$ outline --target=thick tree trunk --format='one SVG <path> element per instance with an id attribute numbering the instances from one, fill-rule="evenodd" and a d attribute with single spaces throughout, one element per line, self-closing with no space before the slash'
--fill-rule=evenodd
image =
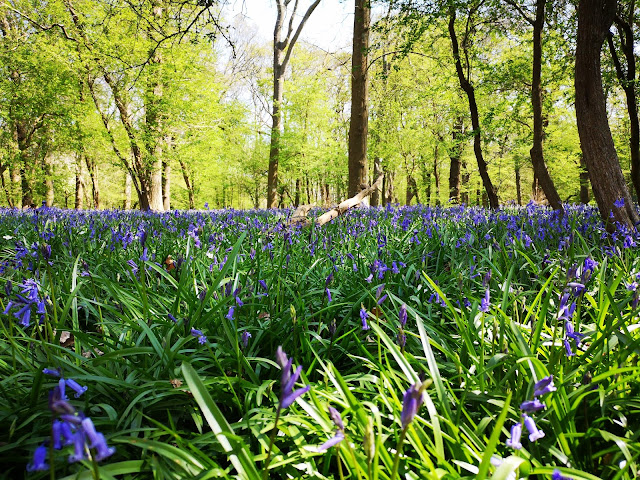
<path id="1" fill-rule="evenodd" d="M 395 173 L 391 171 L 388 171 L 385 176 L 387 192 L 386 202 L 385 205 L 389 204 L 393 204 L 395 199 L 395 194 L 394 183 Z"/>
<path id="2" fill-rule="evenodd" d="M 367 148 L 368 126 L 368 61 L 370 14 L 370 0 L 355 0 L 354 29 L 353 40 L 351 80 L 352 97 L 349 135 L 348 162 L 349 178 L 348 197 L 353 197 L 359 193 L 362 185 L 367 183 Z"/>
<path id="3" fill-rule="evenodd" d="M 598 175 L 590 175 L 594 195 L 604 221 L 610 230 L 615 228 L 610 219 L 611 213 L 615 220 L 631 228 L 640 220 L 633 204 L 624 179 L 611 134 L 607 116 L 605 95 L 603 91 L 600 60 L 602 46 L 614 18 L 617 4 L 616 0 L 580 0 L 578 8 L 578 28 L 576 48 L 575 84 L 576 95 L 575 102 L 578 131 L 585 162 L 589 171 Z M 622 198 L 624 206 L 618 207 L 613 204 Z"/>
<path id="4" fill-rule="evenodd" d="M 374 173 L 373 177 L 378 178 L 382 173 L 382 169 L 381 164 L 382 160 L 379 156 L 374 159 Z M 377 188 L 370 196 L 370 205 L 373 207 L 378 207 L 380 204 L 380 193 Z"/>
<path id="5" fill-rule="evenodd" d="M 481 133 L 478 109 L 475 94 L 475 89 L 465 74 L 461 62 L 459 46 L 455 29 L 456 12 L 454 7 L 451 7 L 448 28 L 451 41 L 456 70 L 460 86 L 467 96 L 468 100 L 472 126 L 474 133 L 474 151 L 478 166 L 478 170 L 482 180 L 484 188 L 487 194 L 490 207 L 495 210 L 500 206 L 497 194 L 489 176 L 486 163 L 482 154 Z M 466 49 L 466 43 L 462 47 Z"/>
<path id="6" fill-rule="evenodd" d="M 584 157 L 580 157 L 580 202 L 584 204 L 588 204 L 590 200 L 589 187 L 589 173 L 585 164 Z"/>
<path id="7" fill-rule="evenodd" d="M 538 179 L 539 184 L 552 208 L 563 214 L 564 212 L 563 206 L 553 181 L 550 176 L 544 160 L 543 151 L 543 115 L 542 108 L 543 104 L 542 93 L 541 73 L 542 63 L 542 32 L 544 27 L 545 17 L 545 4 L 546 0 L 537 0 L 536 5 L 536 16 L 533 25 L 533 51 L 532 74 L 532 98 L 533 120 L 534 125 L 533 132 L 533 145 L 530 151 L 530 154 L 534 170 Z"/>
<path id="8" fill-rule="evenodd" d="M 461 139 L 463 132 L 463 117 L 460 116 L 456 121 L 452 133 L 452 141 L 453 143 L 449 151 L 450 164 L 449 185 L 449 200 L 453 203 L 460 203 L 460 182 L 462 146 Z"/>
<path id="9" fill-rule="evenodd" d="M 640 199 L 640 126 L 636 93 L 636 59 L 634 49 L 635 47 L 633 29 L 635 22 L 634 16 L 635 2 L 631 2 L 627 19 L 616 16 L 615 21 L 619 36 L 622 52 L 626 60 L 626 70 L 622 67 L 613 39 L 613 35 L 610 31 L 607 37 L 609 48 L 614 64 L 617 77 L 625 94 L 629 121 L 630 133 L 629 141 L 631 164 L 631 179 L 637 199 Z"/>

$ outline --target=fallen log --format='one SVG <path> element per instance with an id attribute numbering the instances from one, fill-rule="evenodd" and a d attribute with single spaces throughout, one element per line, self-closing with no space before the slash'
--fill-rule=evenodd
<path id="1" fill-rule="evenodd" d="M 376 190 L 379 189 L 384 175 L 380 175 L 372 185 L 364 189 L 355 196 L 345 200 L 337 206 L 326 212 L 317 218 L 314 223 L 321 226 L 331 221 L 337 217 L 345 213 L 350 209 L 358 205 L 367 197 Z M 293 225 L 305 226 L 310 224 L 311 222 L 307 215 L 312 207 L 311 205 L 304 205 L 297 208 L 294 212 L 288 224 Z"/>

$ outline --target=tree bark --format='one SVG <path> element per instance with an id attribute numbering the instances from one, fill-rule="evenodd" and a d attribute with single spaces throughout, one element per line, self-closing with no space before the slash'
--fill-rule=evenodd
<path id="1" fill-rule="evenodd" d="M 438 165 L 439 155 L 439 147 L 437 143 L 434 150 L 434 156 L 433 171 L 434 175 L 435 197 L 435 205 L 438 206 L 441 204 L 440 199 L 440 177 Z"/>
<path id="2" fill-rule="evenodd" d="M 584 157 L 580 157 L 580 201 L 584 204 L 588 204 L 590 200 L 589 189 L 589 173 L 585 164 Z"/>
<path id="3" fill-rule="evenodd" d="M 517 202 L 518 205 L 522 205 L 521 179 L 521 169 L 519 165 L 516 165 L 515 172 L 515 182 L 516 186 Z"/>
<path id="4" fill-rule="evenodd" d="M 601 66 L 601 49 L 615 16 L 617 0 L 580 0 L 578 7 L 578 25 L 576 49 L 575 82 L 576 97 L 575 102 L 578 131 L 584 159 L 590 173 L 597 172 L 597 176 L 591 175 L 592 189 L 602 217 L 609 230 L 616 229 L 609 217 L 632 229 L 640 220 L 631 199 L 618 159 L 607 118 L 606 101 L 602 85 Z M 613 204 L 620 199 L 624 200 L 624 206 L 618 207 Z"/>
<path id="5" fill-rule="evenodd" d="M 83 169 L 82 167 L 83 163 L 82 154 L 76 154 L 75 171 L 75 196 L 74 207 L 76 210 L 80 210 L 84 208 L 84 190 Z"/>
<path id="6" fill-rule="evenodd" d="M 188 193 L 189 209 L 195 209 L 195 198 L 193 185 L 190 176 L 186 163 L 181 159 L 183 158 L 178 158 L 186 188 Z"/>
<path id="7" fill-rule="evenodd" d="M 449 152 L 450 163 L 449 186 L 449 200 L 453 203 L 460 203 L 460 184 L 461 162 L 462 145 L 461 140 L 463 133 L 463 118 L 461 116 L 457 118 L 452 131 L 452 146 Z"/>
<path id="8" fill-rule="evenodd" d="M 374 158 L 374 173 L 373 177 L 378 178 L 383 173 L 381 166 L 382 159 L 379 157 Z M 377 188 L 370 196 L 370 205 L 373 207 L 378 207 L 380 204 L 380 192 Z"/>
<path id="9" fill-rule="evenodd" d="M 45 203 L 47 207 L 52 207 L 54 202 L 55 194 L 53 176 L 53 167 L 52 162 L 48 155 L 45 155 L 43 160 L 45 173 Z"/>
<path id="10" fill-rule="evenodd" d="M 543 139 L 544 135 L 543 126 L 541 68 L 542 70 L 542 32 L 544 27 L 545 17 L 545 6 L 546 0 L 537 0 L 536 5 L 536 17 L 532 24 L 533 28 L 533 51 L 532 74 L 532 88 L 533 130 L 533 145 L 530 151 L 530 154 L 534 170 L 538 179 L 539 184 L 552 208 L 564 215 L 562 203 L 552 179 L 549 174 L 543 155 Z"/>
<path id="11" fill-rule="evenodd" d="M 171 207 L 171 172 L 172 170 L 171 165 L 168 161 L 164 160 L 162 163 L 162 181 L 161 185 L 163 208 L 164 211 L 169 211 Z"/>
<path id="12" fill-rule="evenodd" d="M 315 0 L 309 7 L 294 32 L 294 22 L 299 0 L 295 0 L 293 10 L 290 17 L 286 37 L 282 39 L 282 32 L 288 6 L 292 0 L 276 0 L 277 13 L 274 31 L 273 56 L 273 79 L 272 120 L 268 174 L 267 197 L 267 208 L 274 208 L 277 200 L 278 186 L 278 172 L 280 152 L 280 141 L 282 130 L 282 110 L 284 75 L 293 49 L 306 22 L 321 0 Z"/>
<path id="13" fill-rule="evenodd" d="M 626 70 L 622 66 L 613 39 L 613 35 L 610 31 L 607 36 L 609 48 L 615 68 L 616 75 L 625 94 L 630 131 L 629 141 L 631 164 L 631 179 L 636 195 L 640 200 L 640 126 L 636 93 L 636 59 L 634 51 L 634 39 L 633 28 L 635 24 L 634 14 L 635 6 L 635 1 L 631 1 L 629 6 L 628 19 L 624 19 L 620 16 L 615 16 L 615 21 L 618 32 L 622 52 L 626 61 Z"/>
<path id="14" fill-rule="evenodd" d="M 125 180 L 124 189 L 124 193 L 123 210 L 127 210 L 131 209 L 132 205 L 131 201 L 132 187 L 132 178 L 129 173 L 125 172 L 124 174 Z"/>
<path id="15" fill-rule="evenodd" d="M 465 74 L 461 63 L 460 50 L 455 29 L 455 24 L 456 16 L 455 7 L 451 7 L 450 11 L 448 28 L 450 37 L 452 44 L 452 50 L 457 74 L 460 86 L 467 96 L 469 105 L 472 127 L 474 134 L 474 151 L 478 166 L 478 170 L 482 180 L 484 188 L 487 193 L 490 208 L 495 209 L 499 208 L 499 200 L 488 173 L 487 166 L 482 153 L 481 134 L 478 109 L 475 94 L 475 89 Z M 467 43 L 462 44 L 466 54 Z"/>
<path id="16" fill-rule="evenodd" d="M 351 83 L 352 96 L 348 151 L 348 163 L 349 179 L 348 196 L 353 197 L 360 192 L 362 184 L 367 184 L 367 147 L 368 125 L 368 62 L 370 16 L 370 0 L 355 0 L 355 6 L 352 60 Z"/>

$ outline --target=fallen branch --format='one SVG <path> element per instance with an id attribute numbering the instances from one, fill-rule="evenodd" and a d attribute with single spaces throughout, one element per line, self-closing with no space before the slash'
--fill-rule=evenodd
<path id="1" fill-rule="evenodd" d="M 326 212 L 316 219 L 315 222 L 317 225 L 321 226 L 331 221 L 337 217 L 345 213 L 350 209 L 360 204 L 365 198 L 378 189 L 379 189 L 384 175 L 380 175 L 372 185 L 364 189 L 355 196 L 343 201 L 336 207 Z M 289 225 L 298 225 L 305 226 L 311 223 L 307 215 L 312 206 L 308 205 L 304 205 L 297 208 L 291 218 Z"/>

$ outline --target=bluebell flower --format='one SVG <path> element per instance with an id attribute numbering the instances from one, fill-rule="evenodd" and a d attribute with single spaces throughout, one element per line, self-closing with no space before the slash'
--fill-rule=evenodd
<path id="1" fill-rule="evenodd" d="M 481 302 L 479 309 L 481 312 L 485 313 L 489 312 L 490 306 L 490 292 L 489 288 L 487 288 L 485 294 L 485 295 Z"/>
<path id="2" fill-rule="evenodd" d="M 536 399 L 532 400 L 523 402 L 520 406 L 520 409 L 524 412 L 528 413 L 532 413 L 546 408 L 546 405 L 538 400 L 539 399 Z"/>
<path id="3" fill-rule="evenodd" d="M 74 432 L 73 438 L 74 452 L 68 458 L 69 463 L 79 462 L 86 459 L 85 450 L 85 437 L 83 429 L 79 429 Z"/>
<path id="4" fill-rule="evenodd" d="M 178 323 L 178 321 L 175 316 L 170 313 L 167 314 L 168 319 L 172 321 L 174 323 Z"/>
<path id="5" fill-rule="evenodd" d="M 406 304 L 403 303 L 400 308 L 398 316 L 400 325 L 404 328 L 406 324 L 407 320 L 407 308 Z"/>
<path id="6" fill-rule="evenodd" d="M 327 294 L 328 303 L 331 303 L 332 299 L 331 292 L 329 289 L 330 288 L 325 288 L 326 296 Z"/>
<path id="7" fill-rule="evenodd" d="M 74 396 L 76 397 L 74 398 L 79 398 L 83 393 L 87 391 L 88 387 L 79 385 L 75 380 L 71 379 L 65 379 L 66 386 L 67 386 L 76 392 Z"/>
<path id="8" fill-rule="evenodd" d="M 202 331 L 194 328 L 192 328 L 191 331 L 191 335 L 198 338 L 198 342 L 203 345 L 207 343 L 207 338 L 203 333 Z"/>
<path id="9" fill-rule="evenodd" d="M 535 421 L 531 417 L 526 414 L 523 414 L 523 420 L 525 426 L 529 432 L 529 441 L 534 442 L 541 438 L 543 438 L 545 435 L 543 431 L 537 428 Z"/>
<path id="10" fill-rule="evenodd" d="M 322 452 L 332 447 L 337 445 L 343 441 L 345 437 L 344 433 L 342 431 L 338 430 L 335 435 L 328 440 L 317 448 L 317 452 Z"/>
<path id="11" fill-rule="evenodd" d="M 516 449 L 521 449 L 522 447 L 521 441 L 522 427 L 522 423 L 516 423 L 511 427 L 510 434 L 510 438 L 506 441 L 506 445 L 511 448 Z"/>
<path id="12" fill-rule="evenodd" d="M 245 349 L 248 347 L 249 340 L 252 336 L 250 332 L 244 330 L 241 336 L 241 342 L 244 350 Z"/>
<path id="13" fill-rule="evenodd" d="M 426 384 L 420 381 L 418 381 L 410 387 L 403 395 L 403 407 L 401 413 L 401 422 L 403 430 L 406 429 L 413 420 L 424 400 L 423 394 Z"/>
<path id="14" fill-rule="evenodd" d="M 362 325 L 362 329 L 365 330 L 369 330 L 370 328 L 367 322 L 367 320 L 368 314 L 366 309 L 362 306 L 359 314 L 361 319 Z"/>
<path id="15" fill-rule="evenodd" d="M 52 369 L 45 367 L 42 372 L 43 374 L 50 375 L 56 377 L 61 377 L 62 373 L 61 369 L 59 367 L 54 369 Z"/>
<path id="16" fill-rule="evenodd" d="M 557 390 L 553 383 L 553 376 L 551 375 L 546 377 L 545 377 L 535 383 L 534 388 L 534 397 L 538 397 Z"/>
<path id="17" fill-rule="evenodd" d="M 46 462 L 47 456 L 47 448 L 44 444 L 37 447 L 34 453 L 32 462 L 27 465 L 27 471 L 31 472 L 34 471 L 43 471 L 48 470 L 49 466 Z"/>
<path id="18" fill-rule="evenodd" d="M 230 306 L 227 315 L 224 316 L 230 321 L 232 321 L 234 317 L 235 306 Z"/>
<path id="19" fill-rule="evenodd" d="M 571 477 L 563 476 L 560 471 L 561 470 L 555 469 L 554 469 L 552 473 L 552 480 L 573 480 L 573 478 Z"/>
<path id="20" fill-rule="evenodd" d="M 618 208 L 623 208 L 625 204 L 625 200 L 622 197 L 615 201 L 614 202 L 614 206 Z"/>
<path id="21" fill-rule="evenodd" d="M 276 360 L 282 369 L 281 382 L 281 393 L 279 409 L 285 409 L 292 405 L 298 397 L 310 390 L 310 386 L 308 385 L 294 391 L 293 389 L 302 371 L 302 366 L 297 367 L 293 374 L 291 372 L 293 359 L 286 356 L 286 354 L 279 345 L 276 354 Z"/>

